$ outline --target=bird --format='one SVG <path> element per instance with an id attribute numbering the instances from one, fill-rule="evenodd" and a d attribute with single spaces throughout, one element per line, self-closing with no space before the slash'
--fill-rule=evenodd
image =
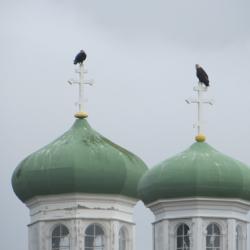
<path id="1" fill-rule="evenodd" d="M 196 75 L 198 78 L 200 83 L 203 83 L 207 88 L 209 85 L 209 79 L 207 74 L 203 68 L 198 64 L 195 65 L 196 69 Z"/>
<path id="2" fill-rule="evenodd" d="M 83 51 L 85 50 L 80 50 L 80 51 L 76 56 L 74 60 L 74 64 L 79 64 L 77 63 L 81 64 L 86 60 L 87 56 L 85 52 Z"/>

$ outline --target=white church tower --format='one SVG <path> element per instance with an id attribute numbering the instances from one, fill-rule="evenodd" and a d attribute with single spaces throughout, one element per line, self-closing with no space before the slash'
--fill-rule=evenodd
<path id="1" fill-rule="evenodd" d="M 205 142 L 205 137 L 201 132 L 201 104 L 210 102 L 201 98 L 202 92 L 206 91 L 206 88 L 199 84 L 195 89 L 198 93 L 198 100 L 188 99 L 188 103 L 198 103 L 198 134 L 196 137 L 196 142 L 183 152 L 164 161 L 148 171 L 144 175 L 139 184 L 139 195 L 146 205 L 155 214 L 155 220 L 153 224 L 153 250 L 249 250 L 250 246 L 247 247 L 247 236 L 249 233 L 247 230 L 248 220 L 247 215 L 250 209 L 250 168 L 242 163 L 227 156 L 219 152 Z"/>
<path id="2" fill-rule="evenodd" d="M 135 250 L 135 235 L 133 219 L 133 208 L 138 200 L 137 193 L 137 183 L 147 168 L 143 161 L 123 148 L 115 144 L 92 129 L 87 120 L 87 114 L 83 109 L 83 73 L 83 65 L 80 65 L 78 72 L 80 76 L 78 81 L 72 83 L 79 83 L 79 110 L 76 114 L 76 120 L 69 130 L 51 143 L 25 158 L 14 171 L 12 178 L 12 186 L 19 199 L 26 204 L 30 211 L 30 222 L 28 226 L 29 250 Z"/>

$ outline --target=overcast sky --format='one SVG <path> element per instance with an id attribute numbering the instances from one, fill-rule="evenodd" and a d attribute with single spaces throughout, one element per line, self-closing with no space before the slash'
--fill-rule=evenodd
<path id="1" fill-rule="evenodd" d="M 88 69 L 88 77 L 95 79 L 95 86 L 86 88 L 88 119 L 92 127 L 108 138 L 138 155 L 151 167 L 165 159 L 189 147 L 194 141 L 195 131 L 193 127 L 196 116 L 196 106 L 185 104 L 185 99 L 195 94 L 192 89 L 197 82 L 194 66 L 197 62 L 202 65 L 210 76 L 211 86 L 206 96 L 215 100 L 215 105 L 204 108 L 205 132 L 208 143 L 220 151 L 250 165 L 250 97 L 250 0 L 196 0 L 182 1 L 156 0 L 152 1 L 138 0 L 108 0 L 104 1 L 66 0 L 21 1 L 13 0 L 0 0 L 0 74 L 1 80 L 0 91 L 1 137 L 0 200 L 0 232 L 1 249 L 27 250 L 27 225 L 29 221 L 28 209 L 20 202 L 14 194 L 10 183 L 12 172 L 20 161 L 29 154 L 47 144 L 69 129 L 74 121 L 73 115 L 76 110 L 77 87 L 68 85 L 66 81 L 74 76 L 74 67 L 72 62 L 76 53 L 83 48 L 88 54 L 86 65 Z M 137 250 L 151 250 L 151 223 L 154 217 L 140 202 L 135 209 L 135 220 L 137 224 Z"/>

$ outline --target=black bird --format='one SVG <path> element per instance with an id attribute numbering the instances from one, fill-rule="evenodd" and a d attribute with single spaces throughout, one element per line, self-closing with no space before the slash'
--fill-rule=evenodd
<path id="1" fill-rule="evenodd" d="M 199 82 L 203 83 L 207 88 L 209 85 L 209 79 L 207 74 L 202 67 L 198 64 L 195 65 L 196 69 L 196 76 L 198 77 L 199 81 Z"/>
<path id="2" fill-rule="evenodd" d="M 85 54 L 84 50 L 81 50 L 76 56 L 74 60 L 74 64 L 79 64 L 77 63 L 81 64 L 84 62 L 87 57 L 86 52 Z"/>

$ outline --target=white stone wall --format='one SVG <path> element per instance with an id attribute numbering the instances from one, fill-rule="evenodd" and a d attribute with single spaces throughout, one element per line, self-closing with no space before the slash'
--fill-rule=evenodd
<path id="1" fill-rule="evenodd" d="M 133 215 L 133 208 L 136 203 L 136 200 L 127 197 L 111 195 L 95 195 L 70 194 L 66 195 L 56 195 L 44 197 L 37 197 L 28 202 L 27 205 L 30 210 L 31 222 L 29 225 L 29 250 L 52 250 L 52 240 L 51 236 L 53 230 L 57 225 L 62 224 L 68 228 L 70 235 L 70 250 L 84 250 L 84 245 L 85 231 L 88 226 L 95 223 L 99 225 L 103 229 L 105 236 L 105 250 L 118 250 L 119 246 L 119 229 L 124 226 L 127 233 L 127 250 L 135 250 L 135 241 L 134 237 L 135 231 L 132 217 Z"/>
<path id="2" fill-rule="evenodd" d="M 241 250 L 249 250 L 247 247 L 247 236 L 249 235 L 248 228 L 248 219 L 247 215 L 249 210 L 250 204 L 244 201 L 236 200 L 210 199 L 202 198 L 198 199 L 192 199 L 164 200 L 152 203 L 148 207 L 152 210 L 155 215 L 155 221 L 153 225 L 153 231 L 154 243 L 153 250 L 173 250 L 177 249 L 177 236 L 176 236 L 178 225 L 184 223 L 189 227 L 190 247 L 191 250 L 206 250 L 206 244 L 207 228 L 209 224 L 214 223 L 219 227 L 221 236 L 220 235 L 221 250 L 236 250 L 236 227 L 240 225 L 242 232 L 240 241 L 241 243 Z"/>
<path id="3" fill-rule="evenodd" d="M 236 250 L 236 229 L 237 225 L 240 225 L 243 231 L 241 242 L 241 250 L 248 250 L 246 245 L 247 239 L 246 235 L 247 229 L 247 222 L 238 221 L 233 219 L 205 218 L 192 218 L 188 219 L 186 218 L 174 220 L 175 219 L 168 220 L 164 220 L 156 222 L 153 226 L 154 227 L 153 231 L 154 243 L 154 250 L 172 250 L 177 249 L 177 241 L 176 234 L 178 225 L 183 223 L 187 225 L 190 229 L 190 250 L 197 250 L 206 249 L 206 244 L 207 226 L 212 223 L 214 223 L 219 226 L 221 233 L 221 250 Z"/>

